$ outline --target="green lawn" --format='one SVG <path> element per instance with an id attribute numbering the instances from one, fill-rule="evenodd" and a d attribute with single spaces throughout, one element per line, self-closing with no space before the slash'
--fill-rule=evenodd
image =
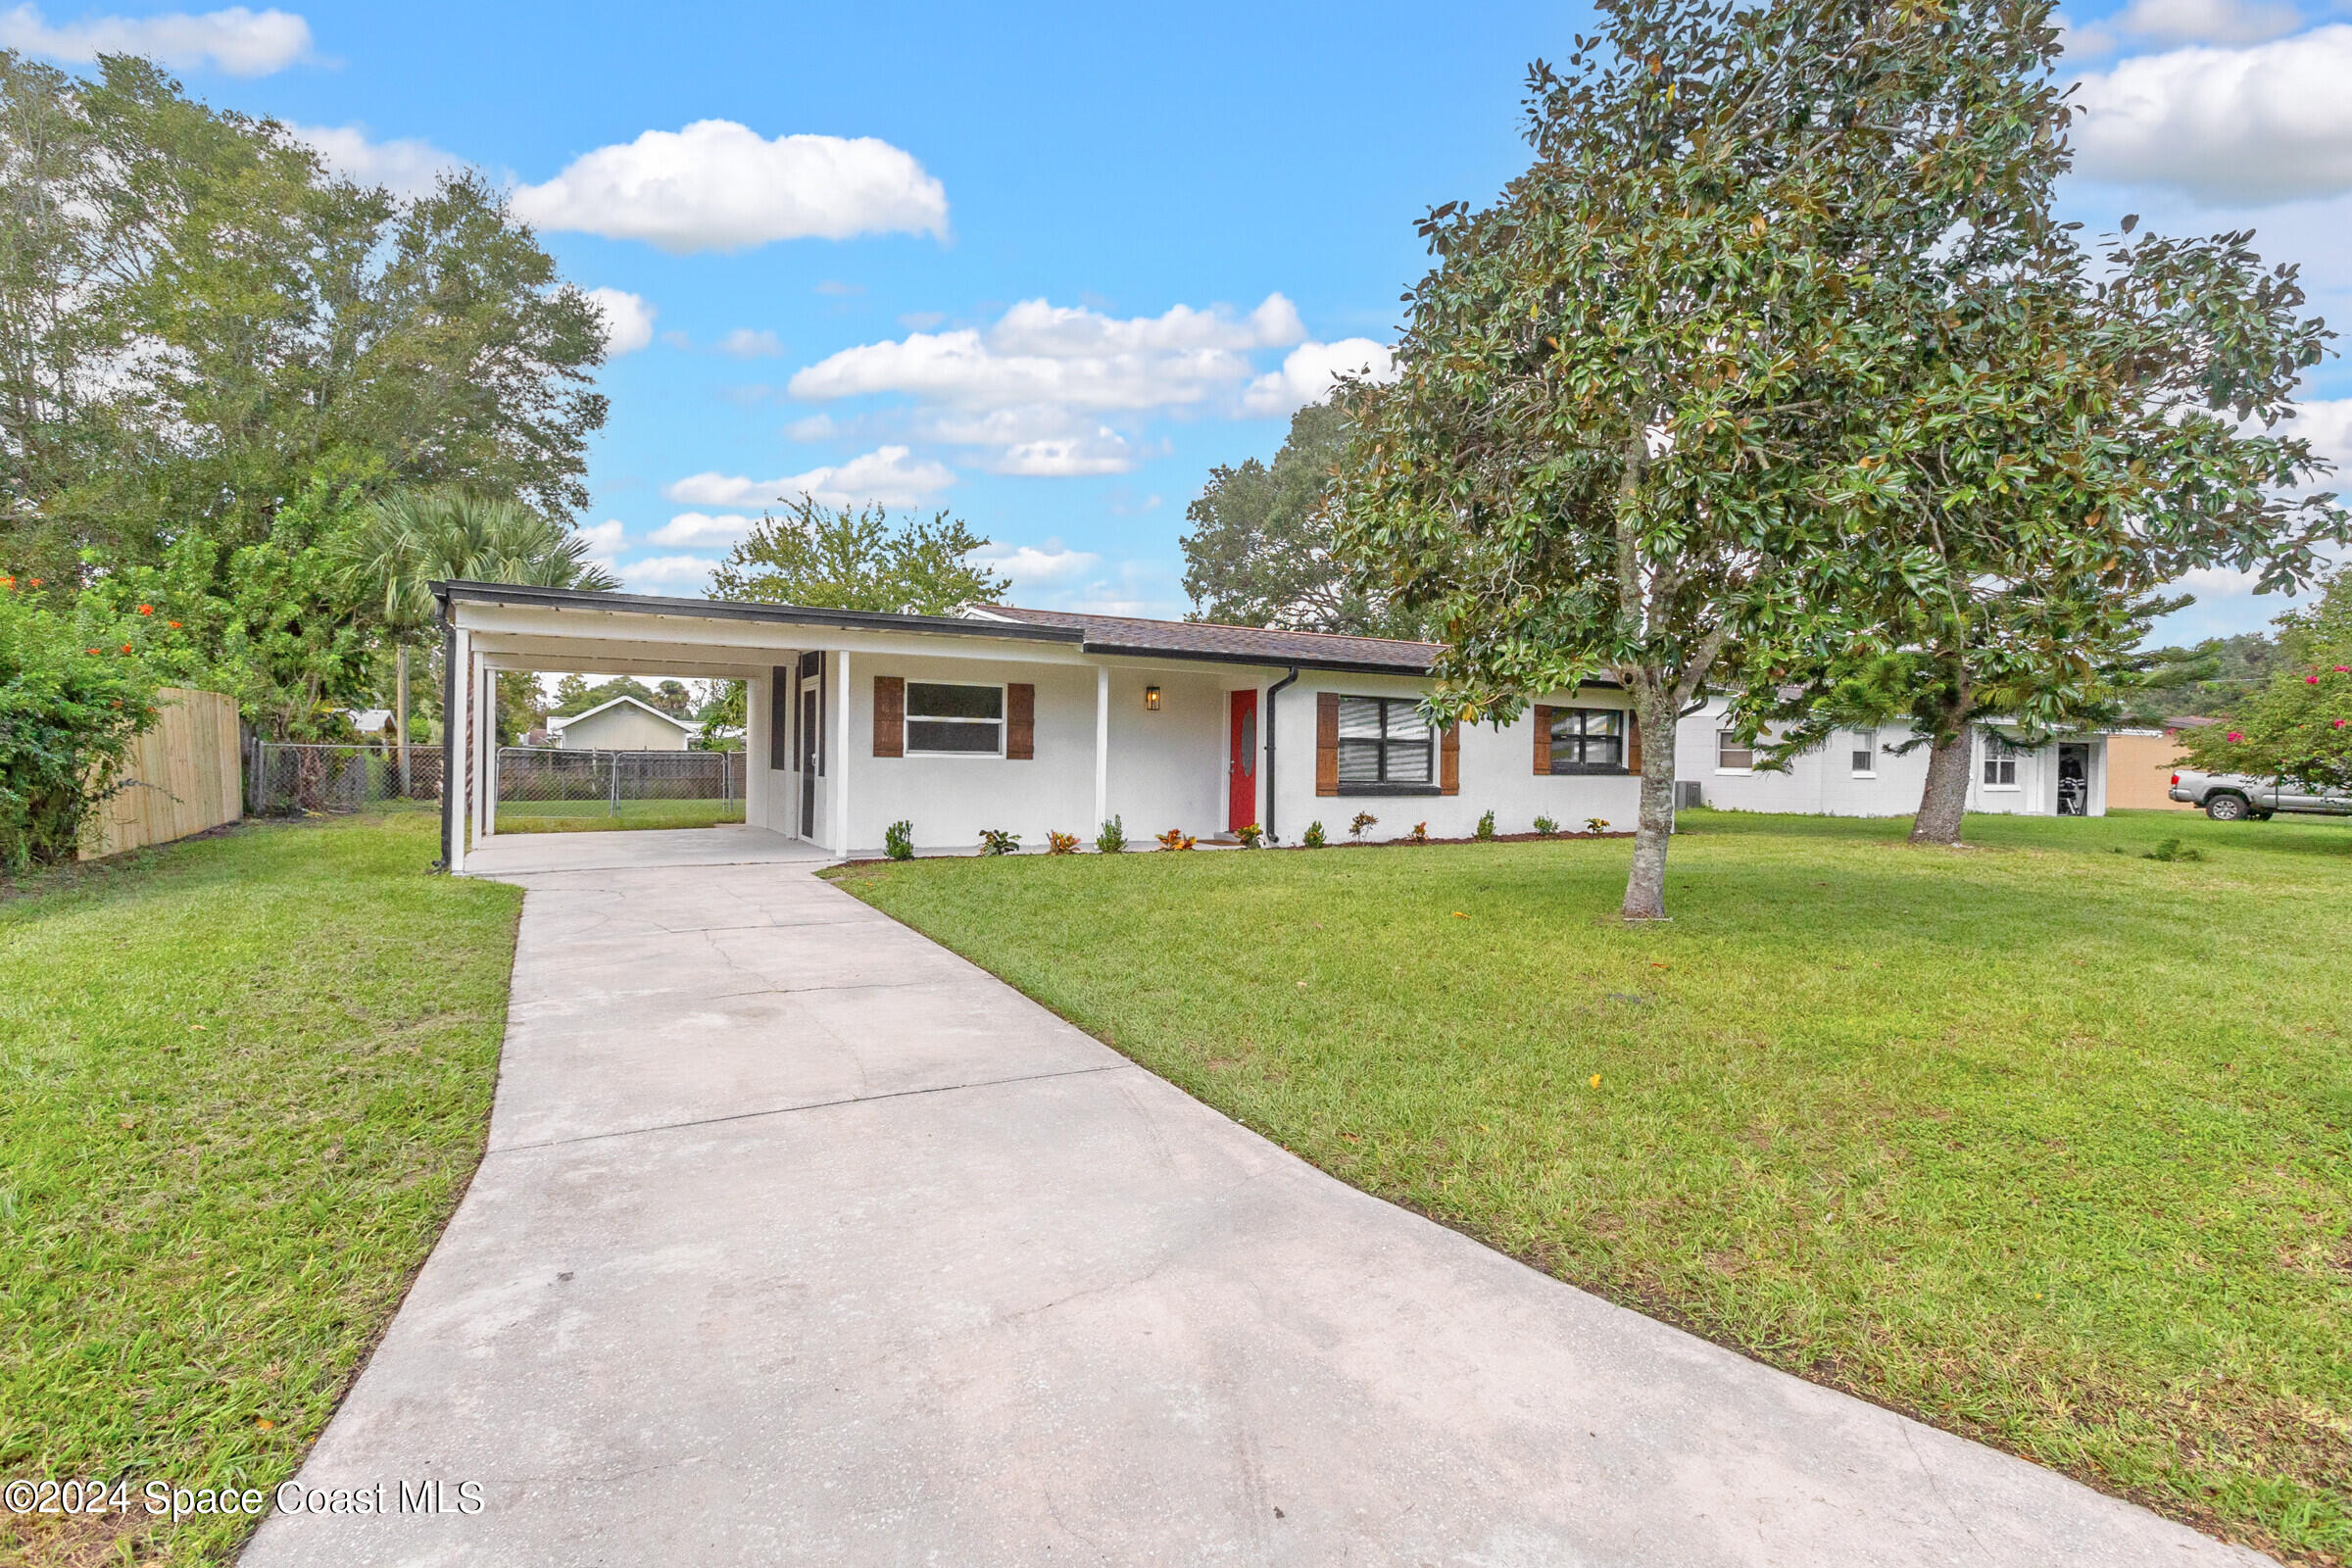
<path id="1" fill-rule="evenodd" d="M 1188 1091 L 1349 1182 L 1423 1211 L 1566 1279 L 1783 1366 L 2030 1456 L 2223 1535 L 2318 1563 L 2352 1550 L 2352 822 L 2209 823 L 2181 812 L 2086 819 L 1971 818 L 1971 852 L 1911 851 L 1904 823 L 1693 813 L 1672 849 L 1670 925 L 1638 929 L 1614 920 L 1630 846 L 1601 842 L 1215 855 L 936 859 L 836 872 L 859 896 L 983 964 Z M 2175 836 L 2204 860 L 2140 858 Z"/>
<path id="2" fill-rule="evenodd" d="M 619 802 L 616 808 L 606 801 L 535 802 L 503 802 L 498 808 L 497 832 L 506 833 L 698 828 L 745 821 L 744 802 L 739 798 L 732 800 L 652 800 Z"/>
<path id="3" fill-rule="evenodd" d="M 0 1477 L 92 1477 L 267 1489 L 291 1474 L 404 1293 L 468 1181 L 485 1141 L 520 891 L 429 875 L 438 817 L 410 813 L 315 825 L 257 826 L 73 870 L 44 890 L 0 899 Z M 45 1561 L 224 1561 L 245 1529 L 214 1519 L 122 1535 L 115 1521 L 48 1525 L 0 1515 L 0 1559 Z"/>

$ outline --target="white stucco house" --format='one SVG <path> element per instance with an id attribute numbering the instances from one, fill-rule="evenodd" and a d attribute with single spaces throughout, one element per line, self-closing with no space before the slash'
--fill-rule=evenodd
<path id="1" fill-rule="evenodd" d="M 1703 805 L 1723 809 L 1860 816 L 1908 816 L 1919 809 L 1930 753 L 1924 744 L 1898 755 L 1894 749 L 1912 739 L 1910 731 L 1891 728 L 1837 732 L 1828 743 L 1793 760 L 1786 770 L 1758 771 L 1755 753 L 1725 729 L 1728 702 L 1717 698 L 1679 722 L 1677 743 L 1677 782 L 1685 802 L 1695 792 Z M 1977 812 L 2047 815 L 2104 815 L 2107 809 L 2108 737 L 2103 731 L 2062 734 L 2031 746 L 2013 727 L 1976 725 L 1966 810 Z"/>
<path id="2" fill-rule="evenodd" d="M 1506 728 L 1473 725 L 1433 733 L 1416 712 L 1436 645 L 996 607 L 946 618 L 459 582 L 440 584 L 449 677 L 448 864 L 462 869 L 466 839 L 490 836 L 488 678 L 499 669 L 742 679 L 748 686 L 746 820 L 847 857 L 880 853 L 888 826 L 906 819 L 919 848 L 971 849 L 984 828 L 1013 831 L 1032 849 L 1056 829 L 1089 840 L 1114 814 L 1138 848 L 1168 828 L 1210 839 L 1254 821 L 1278 842 L 1295 843 L 1312 820 L 1339 842 L 1359 810 L 1379 818 L 1368 838 L 1398 838 L 1423 821 L 1433 837 L 1467 837 L 1490 808 L 1502 832 L 1526 832 L 1539 814 L 1574 830 L 1595 816 L 1626 830 L 1637 814 L 1641 740 L 1623 691 L 1603 683 L 1550 696 Z"/>
<path id="3" fill-rule="evenodd" d="M 700 724 L 677 718 L 632 697 L 624 694 L 575 715 L 551 716 L 545 725 L 558 749 L 611 751 L 684 751 L 701 732 Z"/>

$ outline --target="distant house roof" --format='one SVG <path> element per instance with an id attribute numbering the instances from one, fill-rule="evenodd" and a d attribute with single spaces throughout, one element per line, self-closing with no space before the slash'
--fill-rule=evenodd
<path id="1" fill-rule="evenodd" d="M 1146 655 L 1265 664 L 1300 663 L 1316 667 L 1427 673 L 1444 648 L 1441 644 L 1411 641 L 1186 621 L 1175 621 L 989 605 L 967 612 L 972 618 L 1074 629 L 1082 634 L 1085 652 Z"/>
<path id="2" fill-rule="evenodd" d="M 578 714 L 551 716 L 546 722 L 549 732 L 561 733 L 567 726 L 622 705 L 627 705 L 676 726 L 688 734 L 700 734 L 702 726 L 696 722 L 680 719 L 624 693 Z"/>
<path id="3" fill-rule="evenodd" d="M 374 734 L 384 732 L 392 728 L 392 710 L 385 709 L 346 710 L 357 731 L 362 734 Z"/>

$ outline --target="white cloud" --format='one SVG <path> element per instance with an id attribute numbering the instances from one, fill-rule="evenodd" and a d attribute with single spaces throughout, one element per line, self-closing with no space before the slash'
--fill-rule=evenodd
<path id="1" fill-rule="evenodd" d="M 1134 456 L 1126 440 L 1106 426 L 1088 436 L 1049 438 L 1017 443 L 1005 449 L 991 466 L 996 472 L 1014 475 L 1058 477 L 1127 473 L 1134 466 Z"/>
<path id="2" fill-rule="evenodd" d="M 609 287 L 599 287 L 585 292 L 603 315 L 606 325 L 606 344 L 608 357 L 615 357 L 647 348 L 653 339 L 653 324 L 658 312 L 639 295 Z"/>
<path id="3" fill-rule="evenodd" d="M 784 353 L 784 345 L 773 330 L 745 328 L 739 327 L 729 332 L 717 345 L 720 352 L 739 358 L 774 357 Z"/>
<path id="4" fill-rule="evenodd" d="M 517 215 L 540 227 L 644 240 L 676 255 L 705 250 L 736 251 L 780 240 L 810 237 L 837 239 L 886 232 L 945 235 L 949 216 L 944 188 L 913 156 L 879 139 L 802 134 L 767 139 L 732 121 L 694 122 L 678 132 L 648 130 L 631 143 L 607 146 L 581 156 L 547 183 L 519 187 L 512 198 Z"/>
<path id="5" fill-rule="evenodd" d="M 2304 402 L 2298 406 L 2295 418 L 2279 428 L 2278 433 L 2307 439 L 2318 454 L 2334 465 L 2335 473 L 2324 476 L 2313 488 L 2323 491 L 2352 492 L 2352 398 Z"/>
<path id="6" fill-rule="evenodd" d="M 1058 540 L 1049 540 L 1046 547 L 1022 546 L 1009 549 L 995 545 L 976 553 L 972 559 L 1009 579 L 1016 588 L 1057 584 L 1094 570 L 1102 561 L 1099 555 L 1067 548 Z"/>
<path id="7" fill-rule="evenodd" d="M 1179 305 L 1159 317 L 1119 319 L 1081 307 L 1053 307 L 1045 299 L 1018 303 L 985 333 L 971 328 L 944 333 L 912 332 L 906 338 L 846 349 L 795 373 L 789 391 L 803 400 L 822 401 L 881 393 L 908 393 L 923 401 L 965 410 L 1003 410 L 1030 404 L 1067 409 L 1137 411 L 1199 403 L 1251 375 L 1249 350 L 1293 344 L 1303 334 L 1295 308 L 1276 293 L 1244 318 L 1222 309 L 1201 311 Z"/>
<path id="8" fill-rule="evenodd" d="M 919 505 L 955 482 L 954 471 L 934 461 L 913 461 L 906 446 L 885 446 L 841 465 L 821 466 L 800 474 L 764 481 L 710 471 L 690 476 L 665 487 L 663 495 L 671 501 L 694 506 L 761 508 L 785 503 L 806 494 L 822 505 L 839 507 L 877 504 L 888 507 Z"/>
<path id="9" fill-rule="evenodd" d="M 466 162 L 420 138 L 401 138 L 373 143 L 361 125 L 319 126 L 289 123 L 286 129 L 299 140 L 313 147 L 330 172 L 363 185 L 382 187 L 403 199 L 429 195 L 443 176 L 463 171 Z"/>
<path id="10" fill-rule="evenodd" d="M 2299 10 L 2290 0 L 2135 0 L 2123 10 L 2095 22 L 2068 26 L 2068 55 L 2080 58 L 2107 53 L 2125 39 L 2161 44 L 2201 43 L 2243 44 L 2260 42 L 2289 34 L 2303 24 Z"/>
<path id="11" fill-rule="evenodd" d="M 701 589 L 707 586 L 709 575 L 717 563 L 708 558 L 681 555 L 649 558 L 626 564 L 617 568 L 627 588 L 651 587 L 672 592 L 681 587 Z"/>
<path id="12" fill-rule="evenodd" d="M 785 433 L 789 439 L 798 442 L 814 442 L 832 439 L 837 433 L 836 423 L 829 415 L 820 413 L 795 421 L 785 427 Z"/>
<path id="13" fill-rule="evenodd" d="M 599 523 L 577 527 L 573 533 L 589 546 L 590 558 L 611 567 L 613 558 L 625 543 L 624 525 L 618 519 L 608 519 Z"/>
<path id="14" fill-rule="evenodd" d="M 676 515 L 650 535 L 650 542 L 661 545 L 687 546 L 735 540 L 748 534 L 757 519 L 746 516 L 729 514 L 713 515 L 697 513 L 685 513 Z"/>
<path id="15" fill-rule="evenodd" d="M 2352 29 L 2341 23 L 2248 48 L 2191 47 L 2123 60 L 2106 72 L 2087 74 L 2077 91 L 2077 171 L 2090 178 L 2121 184 L 2173 186 L 2203 202 L 2256 205 L 2352 190 Z"/>
<path id="16" fill-rule="evenodd" d="M 37 7 L 27 2 L 0 14 L 0 46 L 60 61 L 88 65 L 103 53 L 149 56 L 177 71 L 215 67 L 234 76 L 267 75 L 311 56 L 313 38 L 305 18 L 271 8 L 257 12 L 240 5 L 198 15 L 175 12 L 141 18 L 100 17 L 52 26 Z"/>
<path id="17" fill-rule="evenodd" d="M 1285 358 L 1281 369 L 1253 379 L 1243 398 L 1244 412 L 1257 416 L 1286 415 L 1325 397 L 1341 374 L 1362 374 L 1377 382 L 1394 379 L 1395 371 L 1391 349 L 1366 338 L 1349 338 L 1331 343 L 1304 342 Z"/>

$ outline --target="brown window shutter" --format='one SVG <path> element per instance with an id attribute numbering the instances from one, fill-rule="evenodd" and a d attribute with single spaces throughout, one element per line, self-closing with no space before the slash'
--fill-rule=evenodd
<path id="1" fill-rule="evenodd" d="M 1537 705 L 1533 709 L 1535 726 L 1533 758 L 1533 772 L 1537 775 L 1548 775 L 1550 771 L 1551 746 L 1550 741 L 1553 710 L 1546 706 Z"/>
<path id="2" fill-rule="evenodd" d="M 1448 725 L 1442 735 L 1440 751 L 1440 794 L 1447 796 L 1459 795 L 1459 722 Z"/>
<path id="3" fill-rule="evenodd" d="M 1642 769 L 1642 740 L 1638 715 L 1629 710 L 1627 713 L 1627 769 L 1629 773 L 1639 774 Z"/>
<path id="4" fill-rule="evenodd" d="M 874 681 L 872 755 L 877 758 L 900 758 L 904 756 L 905 726 L 905 681 L 903 677 L 875 676 Z"/>
<path id="5" fill-rule="evenodd" d="M 1029 683 L 1011 683 L 1006 687 L 1006 714 L 1007 718 L 1005 755 L 1008 760 L 1034 760 L 1034 713 L 1035 686 Z"/>
<path id="6" fill-rule="evenodd" d="M 1339 792 L 1339 755 L 1340 696 L 1336 693 L 1318 693 L 1315 778 L 1315 791 L 1318 796 L 1336 796 Z"/>

